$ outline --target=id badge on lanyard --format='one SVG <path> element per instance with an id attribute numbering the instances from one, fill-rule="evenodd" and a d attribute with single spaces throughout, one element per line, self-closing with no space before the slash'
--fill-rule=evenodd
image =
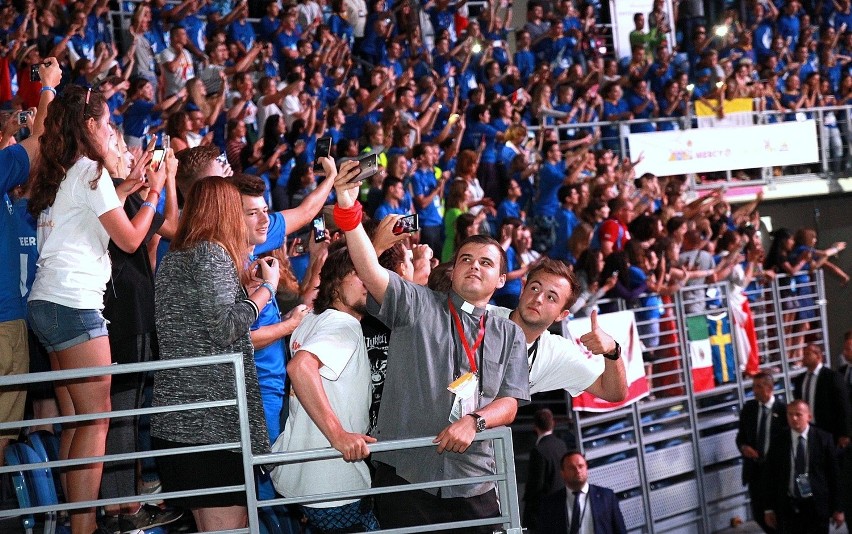
<path id="1" fill-rule="evenodd" d="M 448 299 L 448 305 L 457 334 L 460 339 L 471 370 L 463 374 L 448 385 L 448 390 L 455 395 L 451 411 L 448 419 L 450 423 L 457 421 L 478 408 L 478 404 L 481 394 L 478 372 L 478 368 L 475 357 L 476 352 L 482 344 L 485 332 L 485 313 L 480 317 L 478 335 L 472 347 L 468 344 L 464 331 L 463 325 L 452 301 Z"/>
<path id="2" fill-rule="evenodd" d="M 455 422 L 478 408 L 477 401 L 478 377 L 473 373 L 467 372 L 450 384 L 447 389 L 455 395 L 449 419 L 450 424 Z"/>

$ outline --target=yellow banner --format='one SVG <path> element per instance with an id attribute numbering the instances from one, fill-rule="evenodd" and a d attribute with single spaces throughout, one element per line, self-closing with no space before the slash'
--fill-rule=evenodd
<path id="1" fill-rule="evenodd" d="M 750 112 L 753 111 L 753 101 L 749 98 L 738 98 L 736 99 L 723 101 L 723 110 L 725 115 L 732 113 Z M 695 109 L 697 117 L 713 117 L 717 113 L 700 100 L 695 100 Z M 714 106 L 718 105 L 718 100 L 708 100 Z"/>

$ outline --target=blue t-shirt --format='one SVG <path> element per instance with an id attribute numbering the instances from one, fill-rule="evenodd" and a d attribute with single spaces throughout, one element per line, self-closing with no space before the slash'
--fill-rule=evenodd
<path id="1" fill-rule="evenodd" d="M 501 222 L 508 217 L 512 217 L 521 219 L 521 206 L 515 201 L 510 200 L 507 198 L 500 202 L 497 208 L 497 221 Z"/>
<path id="2" fill-rule="evenodd" d="M 414 173 L 412 181 L 414 196 L 423 196 L 431 194 L 438 186 L 434 171 L 430 169 L 419 169 Z M 438 196 L 436 195 L 430 203 L 425 207 L 416 210 L 419 215 L 419 220 L 421 227 L 434 227 L 443 225 L 443 220 L 437 208 L 437 202 Z"/>
<path id="3" fill-rule="evenodd" d="M 159 113 L 154 112 L 155 103 L 142 100 L 137 100 L 130 105 L 123 115 L 124 129 L 125 135 L 136 137 L 142 137 L 145 133 L 148 126 L 153 122 L 159 120 Z"/>
<path id="4" fill-rule="evenodd" d="M 656 293 L 649 293 L 645 296 L 639 298 L 638 304 L 644 310 L 635 312 L 637 320 L 641 322 L 659 319 L 664 315 L 665 311 L 663 302 L 661 296 Z M 642 269 L 636 266 L 630 266 L 628 272 L 630 287 L 635 288 L 647 283 L 647 275 Z"/>
<path id="5" fill-rule="evenodd" d="M 374 214 L 373 218 L 377 220 L 381 220 L 387 216 L 393 214 L 404 215 L 408 215 L 408 212 L 402 201 L 398 207 L 391 206 L 386 200 L 377 208 Z"/>
<path id="6" fill-rule="evenodd" d="M 279 339 L 262 349 L 255 349 L 254 357 L 261 392 L 261 396 L 273 395 L 283 396 L 286 373 L 286 364 L 285 344 L 283 339 Z M 273 296 L 259 313 L 258 317 L 251 327 L 251 331 L 257 330 L 261 327 L 277 324 L 281 322 L 280 311 L 276 300 Z M 249 261 L 254 261 L 258 257 L 250 254 Z M 280 414 L 274 414 L 275 418 Z"/>
<path id="7" fill-rule="evenodd" d="M 522 289 L 522 280 L 519 278 L 512 280 L 506 280 L 506 281 L 502 288 L 495 289 L 494 296 L 512 295 L 519 296 Z M 511 272 L 520 268 L 518 256 L 513 247 L 510 246 L 506 251 L 508 271 Z"/>
<path id="8" fill-rule="evenodd" d="M 547 162 L 542 165 L 539 175 L 539 195 L 537 200 L 534 205 L 534 211 L 535 215 L 540 216 L 554 217 L 559 207 L 559 202 L 557 196 L 558 189 L 562 186 L 565 178 L 565 162 L 561 161 L 555 164 Z"/>
<path id="9" fill-rule="evenodd" d="M 28 210 L 29 198 L 21 198 L 12 203 L 12 212 L 16 228 L 20 250 L 21 265 L 26 270 L 21 272 L 22 292 L 25 288 L 23 298 L 25 304 L 34 280 L 36 271 L 36 265 L 39 255 L 37 245 L 37 223 Z"/>
<path id="10" fill-rule="evenodd" d="M 652 113 L 656 110 L 655 104 L 649 102 L 641 112 L 633 111 L 638 107 L 648 101 L 648 99 L 631 92 L 626 98 L 627 104 L 629 108 L 633 113 L 635 119 L 648 119 L 652 117 Z M 648 123 L 632 124 L 630 127 L 631 132 L 636 133 L 643 133 L 657 131 L 654 123 Z"/>
<path id="11" fill-rule="evenodd" d="M 548 255 L 554 259 L 569 260 L 568 241 L 574 230 L 581 222 L 574 212 L 568 209 L 561 208 L 556 212 L 557 230 L 557 237 L 555 242 Z"/>
<path id="12" fill-rule="evenodd" d="M 274 38 L 277 30 L 281 23 L 280 19 L 267 16 L 260 19 L 259 30 L 260 36 L 265 40 L 271 42 Z"/>
<path id="13" fill-rule="evenodd" d="M 795 49 L 799 37 L 801 25 L 799 18 L 795 15 L 790 16 L 783 14 L 777 18 L 776 24 L 778 35 L 784 38 L 785 42 L 789 41 L 789 49 Z"/>
<path id="14" fill-rule="evenodd" d="M 497 154 L 495 145 L 496 137 L 499 131 L 491 125 L 476 121 L 469 123 L 463 135 L 462 147 L 467 149 L 476 150 L 480 143 L 483 135 L 485 139 L 485 147 L 481 155 L 480 163 L 495 164 L 497 161 Z"/>
<path id="15" fill-rule="evenodd" d="M 256 35 L 252 26 L 249 22 L 244 20 L 245 21 L 236 21 L 229 25 L 229 35 L 231 39 L 242 44 L 246 50 L 250 50 L 256 39 Z"/>
<path id="16" fill-rule="evenodd" d="M 265 242 L 255 246 L 255 254 L 258 255 L 272 251 L 282 247 L 286 240 L 286 222 L 283 216 L 280 212 L 269 212 L 269 227 L 267 233 L 267 238 Z"/>
<path id="17" fill-rule="evenodd" d="M 22 284 L 20 240 L 6 193 L 15 187 L 24 183 L 27 179 L 30 169 L 30 162 L 25 149 L 19 145 L 13 145 L 0 151 L 0 185 L 6 204 L 0 216 L 0 322 L 4 322 L 26 318 L 26 305 L 21 289 Z"/>
<path id="18" fill-rule="evenodd" d="M 515 64 L 519 71 L 523 82 L 526 83 L 534 71 L 536 64 L 535 56 L 531 50 L 522 50 L 514 53 L 514 58 Z"/>
<path id="19" fill-rule="evenodd" d="M 291 35 L 283 31 L 275 37 L 275 44 L 274 48 L 276 52 L 280 57 L 282 50 L 297 50 L 297 45 L 301 35 L 294 31 Z"/>

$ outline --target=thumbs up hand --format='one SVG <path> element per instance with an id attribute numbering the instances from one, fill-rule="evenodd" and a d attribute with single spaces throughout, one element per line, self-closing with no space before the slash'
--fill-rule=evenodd
<path id="1" fill-rule="evenodd" d="M 595 354 L 607 354 L 613 352 L 616 347 L 616 343 L 614 339 L 600 328 L 598 324 L 597 310 L 593 310 L 591 316 L 591 331 L 580 337 L 580 341 L 585 345 L 588 350 Z"/>

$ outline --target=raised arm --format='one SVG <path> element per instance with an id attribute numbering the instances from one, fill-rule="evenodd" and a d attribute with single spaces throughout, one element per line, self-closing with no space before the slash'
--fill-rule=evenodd
<path id="1" fill-rule="evenodd" d="M 284 218 L 289 231 L 295 231 L 302 228 L 310 222 L 322 208 L 334 185 L 334 180 L 337 175 L 334 162 L 331 158 L 320 158 L 326 175 L 325 180 L 313 191 L 307 196 L 298 207 L 280 212 Z"/>
<path id="2" fill-rule="evenodd" d="M 351 160 L 342 164 L 334 184 L 337 195 L 337 206 L 335 210 L 335 221 L 341 229 L 345 232 L 348 249 L 357 273 L 367 290 L 378 303 L 382 304 L 389 282 L 389 274 L 379 263 L 375 250 L 363 227 L 360 223 L 354 224 L 354 220 L 360 221 L 360 206 L 355 207 L 359 192 L 360 182 L 348 183 L 360 173 L 358 161 Z"/>
<path id="3" fill-rule="evenodd" d="M 34 162 L 39 152 L 39 139 L 44 130 L 44 123 L 49 104 L 53 101 L 56 96 L 56 92 L 55 87 L 61 82 L 62 72 L 55 57 L 48 57 L 39 67 L 39 72 L 42 82 L 42 87 L 38 107 L 34 118 L 34 122 L 31 135 L 20 143 L 22 147 L 26 150 L 30 162 Z M 48 87 L 55 88 L 52 90 L 46 88 Z"/>

